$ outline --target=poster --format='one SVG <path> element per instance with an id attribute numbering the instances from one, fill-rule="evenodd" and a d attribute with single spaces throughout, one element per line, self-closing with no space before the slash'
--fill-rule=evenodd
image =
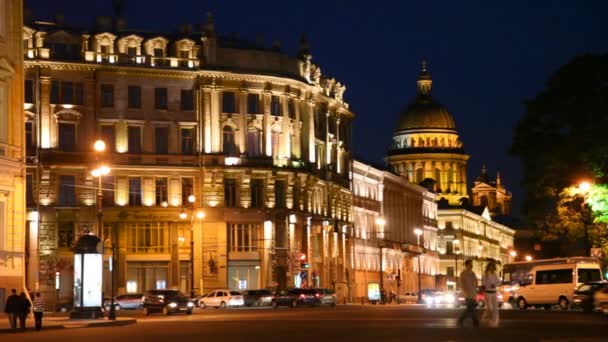
<path id="1" fill-rule="evenodd" d="M 102 254 L 84 254 L 84 262 L 83 287 L 82 291 L 83 299 L 83 307 L 101 307 L 102 303 Z"/>
<path id="2" fill-rule="evenodd" d="M 378 301 L 381 299 L 380 296 L 380 287 L 379 283 L 368 283 L 368 299 L 371 301 Z"/>

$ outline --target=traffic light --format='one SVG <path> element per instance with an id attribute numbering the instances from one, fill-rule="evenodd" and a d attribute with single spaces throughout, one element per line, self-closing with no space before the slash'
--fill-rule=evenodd
<path id="1" fill-rule="evenodd" d="M 307 269 L 309 268 L 309 264 L 307 262 L 306 254 L 301 254 L 300 257 L 300 267 L 303 269 Z"/>

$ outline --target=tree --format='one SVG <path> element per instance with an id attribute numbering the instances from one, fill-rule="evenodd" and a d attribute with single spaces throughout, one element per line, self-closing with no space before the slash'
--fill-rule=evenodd
<path id="1" fill-rule="evenodd" d="M 516 127 L 510 153 L 521 160 L 523 171 L 522 185 L 525 191 L 524 206 L 524 214 L 529 225 L 538 228 L 546 228 L 552 216 L 557 215 L 561 191 L 585 178 L 592 178 L 595 183 L 608 183 L 608 104 L 608 55 L 584 55 L 576 58 L 556 71 L 549 79 L 544 90 L 534 98 L 525 102 L 526 112 Z"/>

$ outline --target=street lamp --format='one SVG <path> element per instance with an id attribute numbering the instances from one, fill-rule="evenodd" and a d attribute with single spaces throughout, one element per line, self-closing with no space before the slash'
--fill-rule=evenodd
<path id="1" fill-rule="evenodd" d="M 94 144 L 94 150 L 97 152 L 104 152 L 106 148 L 106 145 L 104 141 L 102 140 L 96 140 Z"/>
<path id="2" fill-rule="evenodd" d="M 526 261 L 532 261 L 532 259 L 533 259 L 531 255 L 526 255 L 525 258 Z"/>
<path id="3" fill-rule="evenodd" d="M 421 294 L 422 296 L 421 289 L 421 271 L 422 273 L 421 266 L 421 256 L 422 252 L 420 249 L 420 236 L 421 236 L 423 232 L 421 229 L 417 228 L 415 230 L 414 228 L 414 233 L 417 237 L 417 245 L 419 249 L 418 260 L 418 303 L 422 303 L 422 299 Z"/>
<path id="4" fill-rule="evenodd" d="M 587 181 L 583 181 L 579 183 L 578 187 L 581 192 L 585 193 L 589 191 L 591 187 L 591 183 Z"/>
<path id="5" fill-rule="evenodd" d="M 189 195 L 187 199 L 189 203 L 188 207 L 191 213 L 190 218 L 191 218 L 190 223 L 191 236 L 190 241 L 190 277 L 191 289 L 190 291 L 191 297 L 194 297 L 194 219 L 195 217 L 201 220 L 205 218 L 205 214 L 202 210 L 198 210 L 195 214 L 193 206 L 197 198 L 193 195 Z M 183 210 L 179 215 L 180 219 L 184 220 L 188 218 L 188 214 Z"/>

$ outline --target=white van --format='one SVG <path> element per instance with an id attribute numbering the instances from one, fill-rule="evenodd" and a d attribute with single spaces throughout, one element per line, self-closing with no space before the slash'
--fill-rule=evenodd
<path id="1" fill-rule="evenodd" d="M 526 280 L 521 282 L 516 295 L 517 301 L 517 305 L 520 309 L 524 309 L 530 306 L 542 306 L 549 307 L 557 303 L 561 309 L 567 309 L 572 302 L 575 289 L 582 283 L 602 280 L 602 273 L 599 263 L 588 260 L 582 261 L 575 261 L 558 264 L 538 265 L 532 267 Z"/>

